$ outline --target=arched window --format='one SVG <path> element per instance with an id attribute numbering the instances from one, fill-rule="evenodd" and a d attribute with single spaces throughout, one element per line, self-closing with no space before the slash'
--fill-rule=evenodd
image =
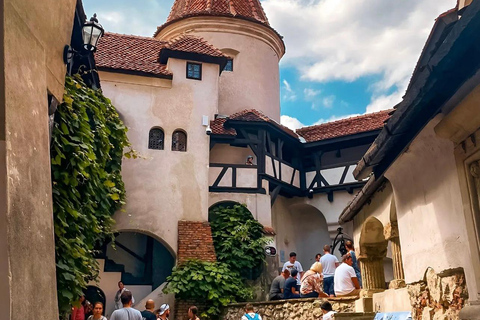
<path id="1" fill-rule="evenodd" d="M 149 137 L 148 148 L 150 149 L 163 150 L 164 148 L 164 133 L 162 129 L 158 128 L 152 128 L 149 133 Z"/>
<path id="2" fill-rule="evenodd" d="M 172 151 L 179 151 L 186 152 L 187 148 L 187 136 L 185 132 L 181 130 L 175 130 L 172 136 Z"/>

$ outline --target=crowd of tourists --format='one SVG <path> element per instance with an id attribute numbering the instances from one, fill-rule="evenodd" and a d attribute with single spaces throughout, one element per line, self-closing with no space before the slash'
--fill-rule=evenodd
<path id="1" fill-rule="evenodd" d="M 112 313 L 109 319 L 103 315 L 104 313 L 104 306 L 102 302 L 95 302 L 93 305 L 85 299 L 83 295 L 79 300 L 79 306 L 73 306 L 70 320 L 158 320 L 168 320 L 170 315 L 170 306 L 167 304 L 162 304 L 159 309 L 155 309 L 155 303 L 152 299 L 146 301 L 145 310 L 141 312 L 133 308 L 134 298 L 131 292 L 124 286 L 123 282 L 119 281 L 118 284 L 119 289 L 116 294 L 114 300 L 116 310 Z M 197 315 L 198 313 L 198 309 L 195 305 L 188 308 L 188 320 L 200 320 Z"/>
<path id="2" fill-rule="evenodd" d="M 275 278 L 272 283 L 269 295 L 270 300 L 292 299 L 297 298 L 355 296 L 359 294 L 361 287 L 361 276 L 352 241 L 346 241 L 345 246 L 347 250 L 346 254 L 342 256 L 342 263 L 339 262 L 337 257 L 330 253 L 330 244 L 323 247 L 323 255 L 319 253 L 315 256 L 315 261 L 309 269 L 305 273 L 300 262 L 296 260 L 297 256 L 295 252 L 291 252 L 289 256 L 289 261 L 285 262 L 280 275 Z"/>

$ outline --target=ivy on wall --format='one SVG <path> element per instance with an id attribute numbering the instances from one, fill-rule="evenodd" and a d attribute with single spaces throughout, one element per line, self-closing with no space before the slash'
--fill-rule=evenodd
<path id="1" fill-rule="evenodd" d="M 260 275 L 265 259 L 264 247 L 271 241 L 263 235 L 263 226 L 255 220 L 244 204 L 214 206 L 209 212 L 210 222 L 215 250 L 218 262 L 203 262 L 196 260 L 191 260 L 173 269 L 172 275 L 167 278 L 168 284 L 164 292 L 169 293 L 175 293 L 176 297 L 185 300 L 193 300 L 206 306 L 205 312 L 201 315 L 203 319 L 217 319 L 221 312 L 223 307 L 230 303 L 241 301 L 246 301 L 253 298 L 253 290 L 246 285 L 246 280 L 255 279 Z"/>
<path id="2" fill-rule="evenodd" d="M 101 91 L 88 88 L 79 76 L 66 78 L 63 102 L 56 111 L 51 143 L 51 160 L 54 224 L 55 238 L 58 301 L 60 314 L 63 315 L 69 312 L 72 304 L 77 301 L 89 281 L 98 278 L 98 265 L 95 258 L 95 248 L 109 238 L 113 238 L 113 222 L 112 216 L 125 202 L 125 190 L 120 170 L 123 156 L 137 157 L 132 149 L 126 135 L 127 130 L 110 100 L 104 97 Z M 128 152 L 124 153 L 125 148 Z"/>

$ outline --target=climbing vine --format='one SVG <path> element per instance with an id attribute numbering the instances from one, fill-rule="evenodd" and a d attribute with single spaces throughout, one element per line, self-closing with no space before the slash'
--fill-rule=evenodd
<path id="1" fill-rule="evenodd" d="M 168 284 L 165 291 L 175 293 L 176 297 L 185 300 L 193 300 L 206 306 L 205 311 L 201 316 L 206 319 L 217 319 L 223 307 L 230 303 L 249 300 L 253 298 L 253 290 L 246 285 L 246 280 L 257 278 L 260 274 L 265 260 L 264 247 L 270 240 L 263 236 L 263 226 L 255 220 L 245 205 L 236 204 L 234 205 L 222 205 L 212 208 L 209 213 L 210 223 L 215 250 L 218 262 L 203 262 L 192 260 L 173 269 L 172 275 L 167 278 Z"/>
<path id="2" fill-rule="evenodd" d="M 196 260 L 190 260 L 185 263 L 174 268 L 171 275 L 167 278 L 168 284 L 164 291 L 167 293 L 174 293 L 177 299 L 186 300 L 192 300 L 206 307 L 201 316 L 202 319 L 217 319 L 220 314 L 223 307 L 230 303 L 241 301 L 245 301 L 253 297 L 253 293 L 251 289 L 247 287 L 237 273 L 232 271 L 227 264 L 219 262 L 204 262 Z"/>
<path id="3" fill-rule="evenodd" d="M 228 264 L 231 269 L 239 274 L 246 279 L 255 279 L 260 275 L 265 258 L 264 247 L 271 240 L 263 236 L 263 227 L 252 215 L 245 205 L 241 204 L 234 204 L 232 205 L 221 205 L 215 206 L 209 210 L 210 223 L 215 250 L 218 261 Z"/>
<path id="4" fill-rule="evenodd" d="M 77 301 L 90 280 L 95 280 L 98 275 L 98 265 L 95 258 L 95 248 L 109 238 L 113 238 L 113 222 L 112 216 L 125 202 L 125 190 L 120 170 L 123 156 L 137 157 L 132 149 L 126 135 L 127 130 L 109 99 L 103 96 L 101 91 L 88 88 L 78 76 L 66 78 L 63 102 L 56 111 L 51 143 L 51 163 L 56 260 L 58 301 L 60 313 L 67 314 L 73 302 Z"/>

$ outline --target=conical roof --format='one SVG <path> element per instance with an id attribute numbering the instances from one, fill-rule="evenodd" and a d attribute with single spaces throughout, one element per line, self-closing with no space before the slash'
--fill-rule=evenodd
<path id="1" fill-rule="evenodd" d="M 167 19 L 167 23 L 186 17 L 203 15 L 222 16 L 228 16 L 242 18 L 259 22 L 269 26 L 268 20 L 259 0 L 175 0 L 170 13 Z"/>

